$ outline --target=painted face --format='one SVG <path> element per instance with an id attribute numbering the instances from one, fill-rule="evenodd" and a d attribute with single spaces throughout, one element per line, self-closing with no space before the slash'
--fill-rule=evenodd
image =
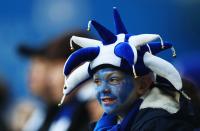
<path id="1" fill-rule="evenodd" d="M 101 69 L 96 72 L 93 77 L 93 80 L 96 85 L 95 89 L 97 94 L 96 95 L 98 101 L 106 113 L 110 113 L 115 109 L 119 107 L 122 103 L 124 103 L 127 98 L 131 92 L 134 87 L 134 83 L 133 78 L 132 76 L 124 73 L 116 69 L 112 68 L 103 68 L 105 69 Z"/>

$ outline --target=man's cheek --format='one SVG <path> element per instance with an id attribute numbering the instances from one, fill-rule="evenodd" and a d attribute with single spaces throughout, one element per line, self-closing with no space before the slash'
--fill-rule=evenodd
<path id="1" fill-rule="evenodd" d="M 123 93 L 122 91 L 120 96 L 121 102 L 127 101 L 126 100 L 128 97 L 130 93 L 130 90 L 124 90 Z"/>
<path id="2" fill-rule="evenodd" d="M 112 87 L 111 90 L 112 95 L 115 96 L 117 101 L 116 100 L 116 104 L 119 104 L 123 102 L 122 99 L 123 92 L 122 94 L 123 90 L 121 86 L 115 86 L 117 87 Z"/>
<path id="3" fill-rule="evenodd" d="M 124 84 L 123 88 L 120 92 L 120 99 L 122 103 L 126 101 L 126 100 L 129 96 L 133 89 L 133 85 L 130 83 L 126 84 Z"/>
<path id="4" fill-rule="evenodd" d="M 122 86 L 124 85 L 119 85 L 121 86 L 112 87 L 111 90 L 112 94 L 117 97 L 117 103 L 121 103 L 124 102 L 126 94 L 130 91 L 124 90 L 126 88 Z"/>
<path id="5" fill-rule="evenodd" d="M 121 88 L 122 87 L 118 86 L 113 87 L 115 86 L 110 86 L 111 94 L 115 96 L 115 97 L 119 97 L 119 95 Z"/>

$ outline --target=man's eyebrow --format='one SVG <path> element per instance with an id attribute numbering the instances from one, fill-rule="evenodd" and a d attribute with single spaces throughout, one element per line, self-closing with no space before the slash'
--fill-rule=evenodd
<path id="1" fill-rule="evenodd" d="M 112 71 L 105 76 L 106 79 L 113 75 L 114 74 L 119 74 L 119 75 L 121 74 L 117 71 Z"/>
<path id="2" fill-rule="evenodd" d="M 122 75 L 121 74 L 121 73 L 117 71 L 110 71 L 103 77 L 106 79 L 107 79 L 114 74 Z M 93 77 L 93 79 L 98 78 L 99 78 L 99 75 L 98 74 L 94 74 Z"/>

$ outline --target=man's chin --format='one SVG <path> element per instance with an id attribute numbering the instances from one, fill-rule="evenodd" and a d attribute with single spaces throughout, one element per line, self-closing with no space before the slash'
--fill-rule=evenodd
<path id="1" fill-rule="evenodd" d="M 113 105 L 103 105 L 103 109 L 105 113 L 109 114 L 113 114 L 112 113 L 117 107 L 117 105 L 115 104 L 111 104 Z"/>

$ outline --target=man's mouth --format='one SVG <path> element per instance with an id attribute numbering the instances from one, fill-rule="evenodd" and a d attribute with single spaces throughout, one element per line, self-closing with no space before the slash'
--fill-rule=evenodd
<path id="1" fill-rule="evenodd" d="M 102 103 L 105 105 L 110 105 L 116 102 L 116 98 L 106 97 L 102 97 L 104 98 L 101 98 Z"/>

